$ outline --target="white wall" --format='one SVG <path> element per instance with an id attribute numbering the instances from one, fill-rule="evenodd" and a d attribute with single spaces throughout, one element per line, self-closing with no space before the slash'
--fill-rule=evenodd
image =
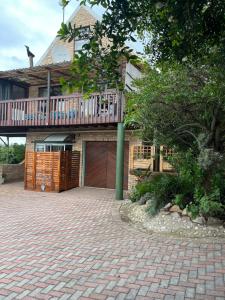
<path id="1" fill-rule="evenodd" d="M 129 62 L 128 64 L 127 62 L 126 69 L 125 82 L 126 90 L 130 91 L 133 90 L 135 91 L 136 89 L 133 85 L 133 80 L 138 79 L 142 77 L 142 75 L 141 71 Z"/>

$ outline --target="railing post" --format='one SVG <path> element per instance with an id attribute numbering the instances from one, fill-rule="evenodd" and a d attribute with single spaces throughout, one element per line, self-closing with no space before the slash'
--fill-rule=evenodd
<path id="1" fill-rule="evenodd" d="M 9 102 L 7 104 L 7 122 L 8 126 L 11 126 L 12 124 L 12 120 L 13 122 L 12 117 L 12 104 L 13 103 Z"/>

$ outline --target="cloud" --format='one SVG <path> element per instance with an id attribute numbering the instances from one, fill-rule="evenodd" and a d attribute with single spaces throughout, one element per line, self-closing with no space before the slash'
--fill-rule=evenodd
<path id="1" fill-rule="evenodd" d="M 3 70 L 28 67 L 29 63 L 24 45 L 28 45 L 33 53 L 35 54 L 34 64 L 38 61 L 55 37 L 62 21 L 62 9 L 59 5 L 59 0 L 7 0 L 9 1 L 0 0 L 0 10 L 1 14 L 0 23 L 0 70 Z M 73 12 L 78 6 L 80 1 L 75 0 L 71 0 L 65 11 L 65 19 L 68 19 Z M 96 6 L 92 9 L 97 15 L 101 16 L 104 11 L 103 7 Z"/>
<path id="2" fill-rule="evenodd" d="M 3 70 L 24 67 L 28 66 L 28 61 L 26 51 L 24 45 L 29 45 L 31 50 L 35 55 L 35 61 L 38 61 L 56 35 L 62 21 L 62 10 L 58 3 L 58 0 L 11 0 L 7 1 L 0 1 L 0 9 L 1 13 L 0 24 L 0 70 Z M 66 17 L 68 18 L 76 8 L 79 3 L 76 1 L 72 1 L 66 9 Z"/>

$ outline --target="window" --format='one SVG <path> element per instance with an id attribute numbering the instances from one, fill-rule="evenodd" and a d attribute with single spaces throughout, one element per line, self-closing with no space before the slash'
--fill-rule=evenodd
<path id="1" fill-rule="evenodd" d="M 90 26 L 85 26 L 87 27 L 83 27 L 79 28 L 79 37 L 78 35 L 75 39 L 75 43 L 74 47 L 75 49 L 75 53 L 76 53 L 81 50 L 82 50 L 83 44 L 84 46 L 87 42 L 88 43 L 90 36 Z"/>
<path id="2" fill-rule="evenodd" d="M 152 155 L 152 147 L 150 146 L 134 146 L 133 151 L 133 159 L 135 160 L 144 159 L 148 160 L 151 159 Z"/>
<path id="3" fill-rule="evenodd" d="M 50 96 L 57 96 L 62 95 L 62 88 L 59 84 L 58 86 L 52 86 L 50 89 Z M 38 92 L 38 96 L 41 97 L 47 97 L 47 87 L 40 87 Z"/>
<path id="4" fill-rule="evenodd" d="M 18 99 L 27 98 L 28 95 L 28 91 L 27 87 L 5 80 L 0 80 L 0 100 Z"/>
<path id="5" fill-rule="evenodd" d="M 35 151 L 38 152 L 53 152 L 68 151 L 72 151 L 72 144 L 56 144 L 58 143 L 51 144 L 47 144 L 37 143 L 35 146 Z"/>
<path id="6" fill-rule="evenodd" d="M 45 145 L 43 144 L 36 144 L 35 147 L 35 151 L 38 152 L 45 152 Z"/>
<path id="7" fill-rule="evenodd" d="M 16 85 L 13 85 L 12 90 L 12 98 L 15 99 L 20 99 L 27 98 L 28 94 L 28 92 L 26 88 Z"/>

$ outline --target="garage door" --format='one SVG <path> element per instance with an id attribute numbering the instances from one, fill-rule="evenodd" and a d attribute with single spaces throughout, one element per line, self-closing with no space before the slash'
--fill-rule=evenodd
<path id="1" fill-rule="evenodd" d="M 84 182 L 85 186 L 97 187 L 104 188 L 110 188 L 115 189 L 116 167 L 116 142 L 86 142 L 86 163 L 85 178 Z M 127 141 L 125 144 L 124 171 L 124 189 L 128 189 L 128 170 L 129 148 L 129 144 Z"/>

